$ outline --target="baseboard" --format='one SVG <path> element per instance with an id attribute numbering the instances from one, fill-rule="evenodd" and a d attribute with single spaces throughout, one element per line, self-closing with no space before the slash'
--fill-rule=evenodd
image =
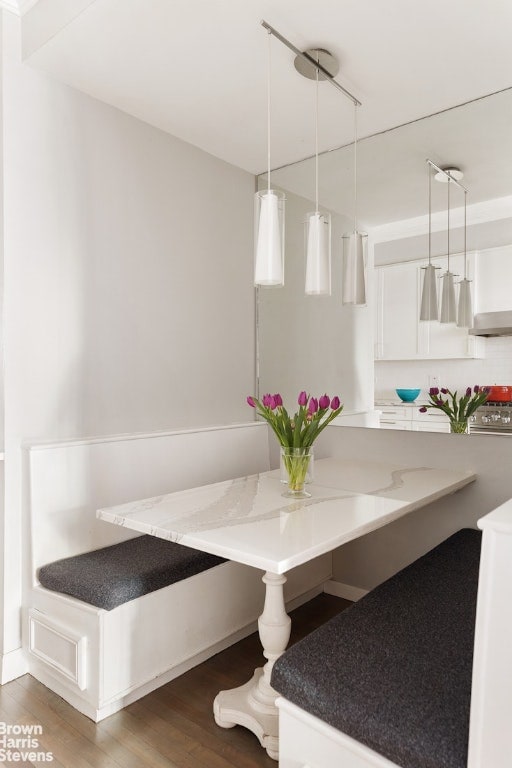
<path id="1" fill-rule="evenodd" d="M 1 656 L 0 662 L 1 666 L 0 679 L 0 683 L 2 685 L 22 676 L 28 672 L 28 664 L 22 648 L 19 648 Z"/>
<path id="2" fill-rule="evenodd" d="M 330 580 L 324 583 L 324 592 L 328 594 L 356 602 L 367 594 L 369 590 L 367 590 L 357 587 L 332 580 Z"/>

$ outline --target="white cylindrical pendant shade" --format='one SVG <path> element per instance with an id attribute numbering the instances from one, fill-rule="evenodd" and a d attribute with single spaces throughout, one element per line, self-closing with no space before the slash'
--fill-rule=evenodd
<path id="1" fill-rule="evenodd" d="M 285 198 L 284 193 L 274 190 L 263 190 L 256 193 L 255 198 L 255 274 L 254 279 L 255 285 L 271 286 L 284 284 L 284 212 Z"/>
<path id="2" fill-rule="evenodd" d="M 423 268 L 425 273 L 423 280 L 420 314 L 420 321 L 425 321 L 438 320 L 438 300 L 437 296 L 436 267 L 430 263 L 427 267 Z"/>
<path id="3" fill-rule="evenodd" d="M 329 214 L 316 212 L 308 214 L 306 222 L 306 266 L 305 293 L 309 295 L 330 295 L 331 291 L 331 223 Z"/>
<path id="4" fill-rule="evenodd" d="M 367 235 L 358 232 L 354 232 L 343 236 L 343 257 L 342 280 L 342 303 L 360 306 L 366 305 L 366 288 L 365 277 L 366 249 Z"/>
<path id="5" fill-rule="evenodd" d="M 456 305 L 454 279 L 454 275 L 448 271 L 443 275 L 442 282 L 441 309 L 440 323 L 456 323 Z"/>
<path id="6" fill-rule="evenodd" d="M 457 326 L 467 328 L 473 327 L 473 315 L 471 289 L 471 281 L 465 278 L 459 283 L 459 296 L 457 320 Z"/>

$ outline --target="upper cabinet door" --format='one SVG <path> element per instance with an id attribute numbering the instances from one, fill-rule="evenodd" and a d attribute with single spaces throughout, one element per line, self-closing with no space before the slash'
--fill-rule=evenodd
<path id="1" fill-rule="evenodd" d="M 419 357 L 419 333 L 417 309 L 419 305 L 419 271 L 418 262 L 413 263 L 403 263 L 376 268 L 375 273 L 376 280 L 375 284 L 376 292 L 375 302 L 376 314 L 375 359 L 389 360 L 412 359 Z"/>
<path id="2" fill-rule="evenodd" d="M 479 253 L 476 265 L 476 270 L 478 285 L 478 312 L 506 311 L 512 309 L 512 294 L 508 277 L 512 268 L 512 245 L 483 250 Z"/>
<path id="3" fill-rule="evenodd" d="M 454 324 L 442 324 L 437 321 L 427 322 L 419 322 L 419 314 L 421 299 L 421 290 L 424 272 L 421 268 L 427 263 L 417 261 L 376 267 L 376 289 L 375 360 L 446 359 L 484 357 L 485 341 L 467 334 L 467 329 L 458 327 Z M 464 276 L 464 255 L 457 255 L 450 258 L 450 271 L 456 275 L 456 283 Z M 473 281 L 472 286 L 473 301 L 476 302 L 475 254 L 468 254 L 467 277 Z M 438 296 L 441 296 L 441 279 L 447 267 L 447 259 L 433 259 L 438 269 Z"/>

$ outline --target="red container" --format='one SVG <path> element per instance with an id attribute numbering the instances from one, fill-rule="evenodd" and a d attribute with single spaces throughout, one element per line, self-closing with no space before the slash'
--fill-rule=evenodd
<path id="1" fill-rule="evenodd" d="M 512 386 L 486 386 L 489 391 L 487 402 L 512 402 Z"/>

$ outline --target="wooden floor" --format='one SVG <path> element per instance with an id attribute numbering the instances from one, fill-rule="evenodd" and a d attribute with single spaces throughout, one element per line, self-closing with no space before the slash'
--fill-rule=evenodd
<path id="1" fill-rule="evenodd" d="M 46 766 L 69 768 L 276 768 L 277 763 L 268 757 L 253 734 L 238 726 L 232 729 L 220 729 L 213 720 L 212 703 L 217 691 L 247 682 L 256 666 L 262 666 L 263 660 L 258 635 L 254 634 L 96 725 L 29 675 L 0 687 L 0 724 L 15 725 L 35 724 L 42 726 L 42 734 L 35 736 L 38 743 L 35 752 L 52 752 L 53 761 L 18 761 L 19 755 L 9 760 L 2 756 L 3 745 L 0 738 L 0 761 L 19 766 Z M 348 601 L 322 594 L 292 613 L 292 644 L 349 605 Z M 12 751 L 20 753 L 24 750 L 18 747 Z"/>

